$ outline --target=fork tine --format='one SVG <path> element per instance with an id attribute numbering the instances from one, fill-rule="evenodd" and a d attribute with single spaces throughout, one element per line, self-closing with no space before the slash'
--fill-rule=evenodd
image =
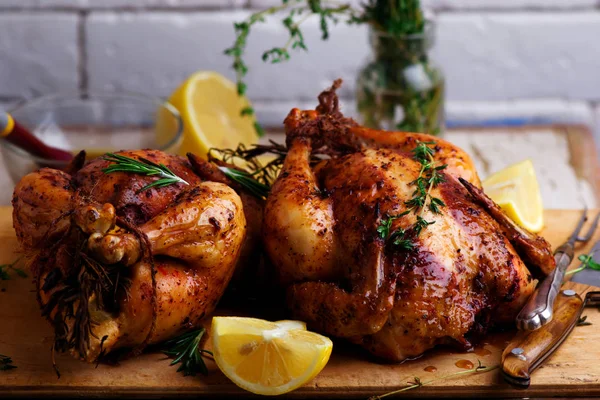
<path id="1" fill-rule="evenodd" d="M 584 224 L 587 220 L 587 214 L 588 210 L 587 206 L 584 206 L 584 209 L 576 225 L 576 226 L 570 235 L 567 242 L 572 244 L 570 245 L 574 245 L 577 241 L 578 236 Z"/>
<path id="2" fill-rule="evenodd" d="M 585 236 L 578 236 L 576 237 L 576 241 L 581 242 L 585 242 L 589 240 L 595 232 L 597 228 L 598 224 L 600 220 L 600 211 L 596 216 L 591 226 Z"/>

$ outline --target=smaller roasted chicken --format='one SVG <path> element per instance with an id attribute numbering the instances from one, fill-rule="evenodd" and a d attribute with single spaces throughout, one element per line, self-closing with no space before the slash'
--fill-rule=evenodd
<path id="1" fill-rule="evenodd" d="M 116 156 L 162 164 L 189 185 L 180 182 L 162 186 L 144 187 L 157 181 L 157 177 L 125 172 L 106 173 L 112 162 L 99 157 L 83 166 L 84 154 L 80 154 L 66 172 L 45 168 L 24 177 L 15 188 L 13 199 L 13 223 L 20 245 L 30 258 L 42 314 L 50 320 L 55 330 L 55 350 L 70 351 L 76 356 L 91 362 L 100 356 L 120 348 L 134 348 L 136 353 L 149 344 L 161 342 L 183 331 L 199 327 L 202 319 L 213 311 L 230 280 L 238 263 L 249 259 L 259 237 L 262 203 L 236 187 L 215 165 L 191 155 L 187 159 L 152 150 L 118 152 Z"/>
<path id="2" fill-rule="evenodd" d="M 335 91 L 341 82 L 337 81 L 332 89 L 321 94 L 317 110 L 292 109 L 285 121 L 287 153 L 281 172 L 273 186 L 266 205 L 264 223 L 264 238 L 266 250 L 277 271 L 281 285 L 287 289 L 288 304 L 294 318 L 305 321 L 314 329 L 358 343 L 375 355 L 396 361 L 418 356 L 438 344 L 450 344 L 466 350 L 495 324 L 511 323 L 536 286 L 531 271 L 542 276 L 553 269 L 554 261 L 549 244 L 543 239 L 515 226 L 483 192 L 472 161 L 464 151 L 446 141 L 426 134 L 378 131 L 365 128 L 340 113 Z"/>

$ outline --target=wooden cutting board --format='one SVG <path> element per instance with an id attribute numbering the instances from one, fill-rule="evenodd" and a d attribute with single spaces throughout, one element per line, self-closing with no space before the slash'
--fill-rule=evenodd
<path id="1" fill-rule="evenodd" d="M 184 377 L 158 352 L 123 361 L 119 366 L 101 365 L 94 367 L 61 354 L 57 359 L 62 375 L 58 380 L 51 366 L 50 351 L 52 332 L 48 323 L 41 318 L 30 279 L 16 278 L 10 281 L 0 282 L 0 354 L 10 355 L 18 368 L 7 372 L 0 372 L 0 396 L 38 397 L 42 396 L 65 397 L 142 397 L 192 396 L 196 397 L 237 396 L 247 394 L 228 381 L 212 362 L 208 362 L 210 372 L 208 376 Z M 485 342 L 472 353 L 462 353 L 447 349 L 435 349 L 419 359 L 401 364 L 378 363 L 359 349 L 341 341 L 335 341 L 333 354 L 329 363 L 316 379 L 287 396 L 312 398 L 320 397 L 365 398 L 403 387 L 417 376 L 423 382 L 464 370 L 454 365 L 461 360 L 468 360 L 477 365 L 477 359 L 487 366 L 498 365 L 502 349 L 513 333 L 509 332 L 489 336 Z M 584 311 L 592 325 L 577 327 L 566 341 L 544 366 L 533 374 L 531 387 L 526 390 L 515 389 L 503 382 L 498 370 L 476 375 L 463 375 L 402 393 L 403 397 L 535 397 L 600 396 L 600 311 L 594 307 Z M 547 229 L 542 233 L 554 247 L 566 239 L 581 212 L 549 210 L 545 213 Z M 14 260 L 17 244 L 12 227 L 10 207 L 0 208 L 0 264 Z M 587 251 L 600 236 L 599 231 L 588 244 L 577 249 L 577 253 Z M 424 371 L 429 366 L 436 367 L 436 372 Z"/>

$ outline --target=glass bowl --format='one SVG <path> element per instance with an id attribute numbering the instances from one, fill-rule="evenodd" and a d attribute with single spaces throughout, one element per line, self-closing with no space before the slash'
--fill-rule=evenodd
<path id="1" fill-rule="evenodd" d="M 74 93 L 61 93 L 42 96 L 16 106 L 8 111 L 16 121 L 49 146 L 60 148 L 76 154 L 81 150 L 86 150 L 87 158 L 91 159 L 109 152 L 131 149 L 157 149 L 172 153 L 177 153 L 182 140 L 183 122 L 177 109 L 169 103 L 153 97 L 135 93 L 86 91 Z M 68 162 L 45 159 L 36 157 L 4 140 L 0 140 L 0 147 L 6 170 L 15 184 L 25 175 L 43 166 L 60 169 L 66 166 Z"/>

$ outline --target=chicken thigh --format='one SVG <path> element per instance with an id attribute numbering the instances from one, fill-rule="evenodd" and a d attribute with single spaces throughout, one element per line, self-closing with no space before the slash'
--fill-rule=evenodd
<path id="1" fill-rule="evenodd" d="M 295 318 L 305 321 L 314 329 L 358 343 L 377 356 L 397 361 L 418 356 L 438 344 L 451 344 L 467 350 L 492 325 L 511 322 L 534 289 L 536 282 L 529 269 L 541 275 L 555 267 L 548 242 L 515 226 L 483 193 L 472 161 L 467 154 L 447 141 L 425 134 L 376 131 L 361 127 L 339 112 L 335 90 L 341 82 L 336 82 L 331 90 L 322 93 L 316 110 L 292 110 L 285 121 L 288 152 L 282 169 L 267 200 L 263 227 L 265 248 L 276 269 L 281 284 L 287 288 L 287 303 Z M 440 199 L 439 211 L 424 205 L 413 210 L 410 205 L 424 167 L 413 155 L 414 147 L 426 143 L 431 150 L 432 159 L 439 168 L 440 182 L 430 187 L 428 197 Z M 412 240 L 403 247 L 394 245 L 382 232 L 387 223 L 388 232 L 402 232 Z M 414 231 L 417 221 L 428 222 L 419 234 Z M 313 159 L 315 154 L 326 154 L 321 161 Z"/>
<path id="2" fill-rule="evenodd" d="M 141 150 L 116 153 L 138 160 L 142 158 L 165 165 L 190 185 L 180 183 L 140 190 L 155 181 L 156 177 L 123 172 L 106 173 L 104 169 L 110 165 L 110 161 L 95 159 L 71 175 L 57 170 L 45 168 L 24 177 L 15 188 L 13 199 L 13 222 L 20 244 L 31 259 L 31 267 L 36 277 L 38 297 L 43 314 L 55 325 L 55 350 L 72 352 L 75 356 L 90 361 L 119 348 L 134 348 L 138 351 L 148 344 L 161 342 L 183 331 L 200 326 L 201 319 L 213 311 L 233 274 L 246 237 L 247 225 L 242 199 L 227 183 L 225 177 L 214 174 L 220 181 L 211 180 L 200 168 L 207 162 L 191 156 L 191 162 L 184 158 L 152 150 Z"/>

